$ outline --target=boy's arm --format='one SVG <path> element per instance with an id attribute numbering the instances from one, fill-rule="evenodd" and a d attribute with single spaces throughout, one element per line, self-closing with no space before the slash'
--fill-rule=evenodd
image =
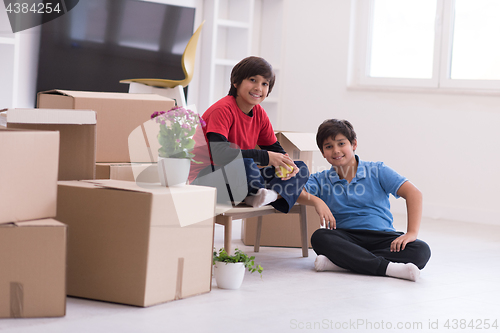
<path id="1" fill-rule="evenodd" d="M 407 181 L 398 189 L 397 194 L 406 200 L 407 210 L 407 233 L 394 240 L 391 244 L 391 252 L 398 252 L 405 249 L 407 243 L 415 241 L 417 238 L 420 226 L 422 214 L 422 193 L 411 182 Z"/>
<path id="2" fill-rule="evenodd" d="M 323 200 L 309 193 L 304 189 L 303 189 L 297 201 L 300 204 L 314 206 L 319 216 L 320 222 L 320 226 L 332 229 L 336 229 L 336 221 L 330 209 Z"/>

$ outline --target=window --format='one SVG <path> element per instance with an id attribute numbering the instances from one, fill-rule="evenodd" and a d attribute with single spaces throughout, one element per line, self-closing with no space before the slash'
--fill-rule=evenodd
<path id="1" fill-rule="evenodd" d="M 351 77 L 352 85 L 369 86 L 414 87 L 439 89 L 500 90 L 500 45 L 497 41 L 500 34 L 500 0 L 358 0 L 354 2 L 353 37 L 354 47 Z"/>

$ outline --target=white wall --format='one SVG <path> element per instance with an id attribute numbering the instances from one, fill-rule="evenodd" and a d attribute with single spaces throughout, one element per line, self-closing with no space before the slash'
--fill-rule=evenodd
<path id="1" fill-rule="evenodd" d="M 497 127 L 500 123 L 500 96 L 458 95 L 446 94 L 351 90 L 347 88 L 351 4 L 350 0 L 309 0 L 306 8 L 302 0 L 284 0 L 284 63 L 282 67 L 282 111 L 281 120 L 282 128 L 299 131 L 316 131 L 318 125 L 326 118 L 344 118 L 352 122 L 358 135 L 358 153 L 362 159 L 383 161 L 411 180 L 424 194 L 424 215 L 431 217 L 500 224 L 500 205 L 496 204 L 500 196 L 497 191 L 500 187 L 500 174 L 498 167 L 500 160 L 500 134 Z M 393 212 L 405 213 L 404 200 L 393 200 Z"/>

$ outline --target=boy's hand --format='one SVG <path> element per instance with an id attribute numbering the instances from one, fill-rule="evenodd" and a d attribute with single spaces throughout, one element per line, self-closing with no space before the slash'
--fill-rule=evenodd
<path id="1" fill-rule="evenodd" d="M 302 191 L 297 200 L 298 203 L 305 205 L 314 206 L 316 211 L 319 216 L 320 228 L 336 229 L 336 221 L 330 209 L 326 203 L 322 199 L 315 196 L 316 195 L 309 194 L 303 187 Z"/>
<path id="2" fill-rule="evenodd" d="M 323 200 L 320 200 L 315 202 L 314 206 L 319 216 L 320 222 L 320 228 L 335 229 L 336 229 L 336 221 L 330 209 Z"/>
<path id="3" fill-rule="evenodd" d="M 288 154 L 284 154 L 268 151 L 269 159 L 269 165 L 271 165 L 275 167 L 275 168 L 279 168 L 281 166 L 290 171 L 290 167 L 294 168 L 293 169 L 292 172 L 286 175 L 286 176 L 280 179 L 284 181 L 290 179 L 296 175 L 299 171 L 298 167 L 295 164 Z"/>
<path id="4" fill-rule="evenodd" d="M 391 243 L 390 250 L 392 252 L 399 252 L 405 249 L 406 245 L 407 244 L 416 240 L 418 236 L 412 233 L 406 233 L 397 238 Z"/>

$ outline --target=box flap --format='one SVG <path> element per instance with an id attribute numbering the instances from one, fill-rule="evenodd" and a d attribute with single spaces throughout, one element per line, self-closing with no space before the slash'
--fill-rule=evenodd
<path id="1" fill-rule="evenodd" d="M 286 132 L 285 132 L 279 132 L 298 148 L 301 151 L 317 151 L 319 150 L 316 143 L 316 135 L 313 133 Z"/>
<path id="2" fill-rule="evenodd" d="M 76 98 L 104 99 L 135 100 L 141 100 L 148 99 L 146 100 L 169 101 L 173 101 L 173 100 L 164 96 L 159 95 L 155 94 L 134 94 L 128 93 L 106 92 L 75 91 L 69 90 L 54 89 L 47 91 L 37 93 L 39 94 L 48 94 L 68 96 Z"/>
<path id="3" fill-rule="evenodd" d="M 88 124 L 96 124 L 96 112 L 89 110 L 55 109 L 9 109 L 7 113 L 7 123 L 41 124 L 75 124 L 79 125 Z"/>
<path id="4" fill-rule="evenodd" d="M 86 183 L 91 184 L 94 186 L 99 186 L 104 188 L 108 188 L 120 190 L 124 190 L 137 192 L 150 193 L 158 193 L 165 192 L 166 187 L 162 187 L 158 185 L 144 184 L 139 185 L 133 181 L 128 181 L 109 179 L 97 179 L 95 180 L 82 180 L 81 183 Z"/>
<path id="5" fill-rule="evenodd" d="M 5 226 L 6 226 L 27 227 L 36 226 L 36 227 L 47 226 L 51 227 L 56 226 L 66 226 L 66 225 L 54 219 L 48 218 L 46 219 L 35 220 L 16 222 L 2 222 L 0 223 L 0 227 Z"/>
<path id="6" fill-rule="evenodd" d="M 129 181 L 109 179 L 96 179 L 92 180 L 81 180 L 76 183 L 85 183 L 97 185 L 106 188 L 110 188 L 120 190 L 124 190 L 147 193 L 158 194 L 166 194 L 185 193 L 189 193 L 191 188 L 195 187 L 201 190 L 201 189 L 205 188 L 210 192 L 212 188 L 200 186 L 189 185 L 168 187 L 162 186 L 158 183 L 138 183 L 133 181 Z M 58 183 L 64 183 L 63 181 Z"/>

